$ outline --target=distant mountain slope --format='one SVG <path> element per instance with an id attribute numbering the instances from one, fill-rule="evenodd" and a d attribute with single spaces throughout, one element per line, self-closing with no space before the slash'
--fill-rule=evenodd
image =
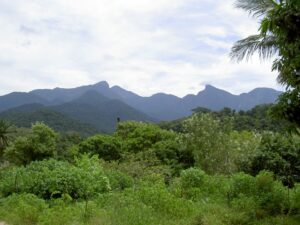
<path id="1" fill-rule="evenodd" d="M 95 91 L 102 95 L 102 96 L 113 99 L 120 99 L 120 96 L 111 91 L 107 82 L 106 81 L 102 81 L 93 85 L 82 86 L 80 87 L 67 89 L 63 88 L 48 89 L 44 89 L 34 90 L 29 93 L 31 93 L 42 98 L 47 100 L 50 104 L 55 105 L 65 103 L 73 100 L 80 97 L 81 96 L 88 91 Z"/>
<path id="2" fill-rule="evenodd" d="M 276 101 L 281 92 L 275 90 L 270 88 L 257 88 L 248 93 L 244 93 L 240 95 L 239 96 L 239 101 L 238 105 L 236 105 L 235 109 L 242 110 L 248 110 L 252 108 L 257 105 L 273 103 Z"/>
<path id="3" fill-rule="evenodd" d="M 73 118 L 93 125 L 98 129 L 105 132 L 110 133 L 114 131 L 116 127 L 118 117 L 122 120 L 132 120 L 141 121 L 156 122 L 156 120 L 139 111 L 132 107 L 119 100 L 115 99 L 109 99 L 95 91 L 89 91 L 84 94 L 78 98 L 70 102 L 59 105 L 53 106 L 51 108 L 64 114 L 68 115 Z"/>
<path id="4" fill-rule="evenodd" d="M 200 106 L 203 107 L 214 110 L 218 110 L 224 108 L 224 107 L 235 108 L 235 105 L 238 101 L 238 96 L 233 95 L 230 93 L 216 88 L 210 85 L 206 85 L 205 90 L 201 91 L 196 95 L 188 95 L 183 98 L 183 100 L 187 108 L 192 109 Z"/>
<path id="5" fill-rule="evenodd" d="M 11 122 L 20 127 L 31 127 L 32 124 L 38 121 L 43 122 L 55 130 L 61 132 L 77 132 L 85 136 L 91 135 L 100 132 L 96 128 L 88 124 L 83 123 L 73 119 L 61 113 L 55 111 L 49 108 L 39 104 L 29 104 L 10 109 L 1 113 L 0 114 L 0 119 L 5 119 Z"/>
<path id="6" fill-rule="evenodd" d="M 248 110 L 259 104 L 265 104 L 274 103 L 281 92 L 268 88 L 257 88 L 248 93 L 244 93 L 239 95 L 234 95 L 226 91 L 207 85 L 204 90 L 200 91 L 197 95 L 190 94 L 182 98 L 172 95 L 161 93 L 155 94 L 149 97 L 143 97 L 122 88 L 118 86 L 114 86 L 110 88 L 107 82 L 103 81 L 96 84 L 67 89 L 62 88 L 34 90 L 28 93 L 13 93 L 0 97 L 0 112 L 4 110 L 25 104 L 32 103 L 41 103 L 50 106 L 54 106 L 63 112 L 65 111 L 77 118 L 81 119 L 84 115 L 79 117 L 77 113 L 70 110 L 66 110 L 64 104 L 71 103 L 67 106 L 77 110 L 79 104 L 88 103 L 88 107 L 94 106 L 91 113 L 86 107 L 82 112 L 87 114 L 92 113 L 94 115 L 99 109 L 105 118 L 121 115 L 126 118 L 141 120 L 161 120 L 172 120 L 191 115 L 193 109 L 199 107 L 204 107 L 213 110 L 218 110 L 227 107 L 237 110 Z M 116 108 L 111 106 L 103 111 L 106 105 L 109 100 L 113 100 L 114 104 L 125 110 L 123 114 L 119 112 L 114 112 L 110 113 L 109 109 Z M 80 101 L 80 97 L 91 91 L 100 95 L 95 97 L 96 99 L 85 97 Z M 132 111 L 132 116 L 126 115 Z M 100 108 L 99 101 L 102 101 Z M 97 128 L 101 127 L 99 123 Z M 77 102 L 77 106 L 73 105 Z M 113 122 L 109 122 L 110 126 Z M 92 118 L 93 124 L 95 122 Z"/>
<path id="7" fill-rule="evenodd" d="M 228 107 L 237 110 L 248 110 L 257 105 L 264 104 L 274 103 L 281 92 L 268 88 L 257 88 L 250 92 L 239 95 L 235 95 L 220 89 L 214 87 L 210 85 L 206 85 L 205 89 L 196 95 L 188 95 L 182 98 L 177 97 L 173 95 L 169 95 L 162 93 L 156 94 L 149 97 L 142 97 L 117 86 L 110 88 L 120 96 L 122 96 L 122 100 L 133 107 L 147 114 L 160 120 L 172 120 L 191 115 L 193 109 L 199 107 L 204 107 L 213 110 L 219 110 Z"/>
<path id="8" fill-rule="evenodd" d="M 47 100 L 44 99 L 32 93 L 16 92 L 15 92 L 2 96 L 0 96 L 0 112 L 4 111 L 8 109 L 20 106 L 26 104 L 36 103 L 47 104 Z"/>
<path id="9" fill-rule="evenodd" d="M 248 93 L 244 93 L 239 95 L 234 95 L 230 93 L 220 89 L 214 87 L 210 85 L 206 85 L 205 90 L 201 91 L 196 95 L 188 95 L 183 98 L 185 103 L 186 107 L 192 109 L 198 107 L 204 107 L 213 110 L 219 110 L 225 108 L 223 107 L 228 107 L 232 109 L 239 110 L 247 110 L 251 109 L 257 105 L 264 104 L 274 103 L 281 92 L 273 89 L 267 88 L 257 88 Z"/>
<path id="10" fill-rule="evenodd" d="M 118 86 L 115 86 L 110 89 L 121 97 L 122 101 L 126 102 L 129 105 L 151 116 L 160 120 L 171 120 L 182 117 L 189 114 L 190 110 L 186 108 L 181 98 L 176 96 L 162 93 L 158 93 L 153 95 L 149 97 L 142 97 L 126 90 Z"/>

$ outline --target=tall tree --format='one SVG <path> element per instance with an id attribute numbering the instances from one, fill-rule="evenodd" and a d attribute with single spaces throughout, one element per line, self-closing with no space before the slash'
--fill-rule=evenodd
<path id="1" fill-rule="evenodd" d="M 49 127 L 43 123 L 38 122 L 32 125 L 31 133 L 26 137 L 21 137 L 23 136 L 18 137 L 5 149 L 4 153 L 4 157 L 14 164 L 20 165 L 24 165 L 28 164 L 33 161 L 46 159 L 47 158 L 55 157 L 57 155 L 57 151 L 56 147 L 58 134 L 53 130 Z"/>
<path id="2" fill-rule="evenodd" d="M 11 134 L 12 130 L 11 131 L 12 124 L 8 123 L 7 121 L 1 120 L 0 121 L 0 158 L 2 155 L 3 151 L 8 145 L 8 136 L 10 132 Z"/>
<path id="3" fill-rule="evenodd" d="M 300 0 L 236 0 L 236 7 L 243 9 L 249 12 L 250 15 L 260 19 L 259 33 L 248 37 L 237 42 L 233 47 L 231 51 L 231 57 L 239 61 L 244 59 L 248 59 L 257 51 L 262 60 L 268 58 L 275 56 L 272 69 L 279 72 L 278 79 L 277 77 L 278 82 L 286 87 L 286 91 L 278 98 L 278 104 L 274 106 L 273 113 L 279 117 L 284 118 L 300 126 L 300 41 Z"/>

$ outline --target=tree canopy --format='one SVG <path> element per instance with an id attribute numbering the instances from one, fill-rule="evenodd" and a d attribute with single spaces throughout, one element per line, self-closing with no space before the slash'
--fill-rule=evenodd
<path id="1" fill-rule="evenodd" d="M 246 10 L 252 16 L 260 19 L 259 33 L 238 41 L 232 48 L 231 53 L 231 57 L 238 61 L 245 59 L 249 59 L 256 51 L 262 59 L 269 58 L 275 56 L 275 60 L 273 62 L 272 70 L 278 72 L 278 82 L 286 87 L 286 91 L 279 97 L 277 106 L 275 104 L 273 111 L 275 115 L 288 120 L 300 127 L 300 100 L 300 28 L 300 0 L 236 0 L 236 7 Z"/>

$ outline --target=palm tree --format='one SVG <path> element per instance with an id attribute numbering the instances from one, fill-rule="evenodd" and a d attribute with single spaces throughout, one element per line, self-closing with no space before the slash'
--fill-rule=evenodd
<path id="1" fill-rule="evenodd" d="M 300 0 L 236 0 L 236 7 L 243 9 L 249 12 L 249 14 L 261 20 L 258 34 L 250 36 L 235 43 L 231 50 L 230 55 L 232 59 L 239 61 L 250 58 L 257 51 L 261 59 L 265 59 L 276 55 L 276 58 L 273 62 L 272 70 L 279 71 L 277 79 L 279 83 L 286 86 L 286 91 L 279 98 L 276 105 L 272 109 L 275 116 L 286 119 L 300 127 L 300 53 Z"/>
<path id="2" fill-rule="evenodd" d="M 276 55 L 277 59 L 273 63 L 272 70 L 277 70 L 279 73 L 278 78 L 278 82 L 288 87 L 296 88 L 300 88 L 300 81 L 299 77 L 300 71 L 300 65 L 299 61 L 300 51 L 300 0 L 236 0 L 236 7 L 247 11 L 252 16 L 261 20 L 258 34 L 252 35 L 235 43 L 231 50 L 230 55 L 232 59 L 239 61 L 245 59 L 249 59 L 257 51 L 261 59 L 266 59 Z"/>
<path id="3" fill-rule="evenodd" d="M 281 4 L 274 0 L 237 0 L 235 6 L 249 12 L 250 15 L 257 18 L 262 18 L 261 25 L 259 29 L 259 33 L 255 35 L 252 35 L 235 43 L 231 50 L 230 56 L 233 59 L 240 61 L 246 58 L 247 60 L 256 52 L 258 52 L 261 59 L 263 59 L 271 57 L 277 53 L 279 49 L 278 42 L 276 35 L 270 30 L 271 18 L 274 10 L 281 6 Z"/>

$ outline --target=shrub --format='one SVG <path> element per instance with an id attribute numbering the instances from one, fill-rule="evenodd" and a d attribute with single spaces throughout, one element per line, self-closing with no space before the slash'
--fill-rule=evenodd
<path id="1" fill-rule="evenodd" d="M 234 170 L 233 159 L 234 159 L 231 148 L 230 138 L 229 134 L 231 130 L 231 125 L 229 121 L 222 121 L 215 119 L 212 115 L 208 114 L 195 114 L 184 122 L 184 126 L 186 133 L 182 137 L 184 146 L 192 152 L 194 156 L 195 161 L 195 165 L 199 167 L 209 174 L 224 173 L 230 173 Z"/>
<path id="2" fill-rule="evenodd" d="M 256 217 L 264 217 L 268 215 L 274 215 L 279 214 L 288 207 L 287 200 L 287 192 L 281 183 L 274 181 L 273 174 L 267 171 L 263 171 L 255 177 L 243 173 L 239 173 L 232 176 L 230 184 L 229 195 L 229 200 L 235 202 L 235 205 L 241 206 L 243 202 L 254 202 L 257 203 L 253 206 L 256 212 Z M 238 199 L 244 199 L 242 201 Z"/>
<path id="3" fill-rule="evenodd" d="M 0 191 L 5 197 L 15 192 L 26 193 L 31 193 L 36 195 L 45 199 L 56 198 L 62 196 L 63 194 L 67 194 L 76 199 L 80 198 L 83 199 L 87 199 L 95 195 L 109 190 L 109 180 L 105 177 L 101 167 L 99 166 L 97 158 L 89 158 L 84 155 L 81 159 L 77 159 L 75 165 L 70 164 L 67 162 L 58 161 L 53 159 L 33 162 L 25 168 L 15 168 L 6 170 L 1 173 L 2 180 L 0 182 Z"/>
<path id="4" fill-rule="evenodd" d="M 133 186 L 134 182 L 133 178 L 126 174 L 119 171 L 114 170 L 110 170 L 112 171 L 106 172 L 106 174 L 109 180 L 110 186 L 112 190 L 124 190 L 125 188 L 129 188 Z"/>
<path id="5" fill-rule="evenodd" d="M 28 225 L 37 224 L 38 220 L 41 215 L 48 207 L 44 200 L 40 199 L 32 194 L 14 194 L 6 198 L 1 201 L 0 214 L 0 218 L 6 221 L 10 224 L 15 225 Z"/>
<path id="6" fill-rule="evenodd" d="M 163 216 L 170 216 L 173 218 L 181 218 L 190 214 L 193 212 L 192 205 L 193 204 L 189 201 L 181 198 L 177 198 L 168 192 L 166 188 L 162 185 L 155 185 L 151 187 L 142 187 L 135 192 L 139 200 L 140 201 L 146 205 L 151 207 L 152 208 L 159 214 Z"/>
<path id="7" fill-rule="evenodd" d="M 290 209 L 293 215 L 294 214 L 300 214 L 300 184 L 296 184 L 293 190 L 291 190 L 291 205 Z"/>
<path id="8" fill-rule="evenodd" d="M 276 178 L 282 181 L 286 186 L 293 187 L 294 183 L 300 181 L 300 140 L 299 136 L 295 136 L 278 134 L 270 133 L 271 132 L 263 134 L 261 143 L 253 157 L 250 163 L 250 169 L 246 172 L 249 172 L 253 175 L 257 175 L 260 171 L 265 170 L 271 171 L 275 174 Z"/>
<path id="9" fill-rule="evenodd" d="M 56 148 L 57 134 L 49 127 L 42 123 L 37 123 L 32 126 L 32 130 L 31 134 L 26 137 L 19 137 L 5 150 L 4 155 L 9 161 L 15 164 L 20 165 L 25 165 L 33 161 L 38 160 L 42 160 L 46 158 L 54 157 L 56 154 Z"/>
<path id="10" fill-rule="evenodd" d="M 236 198 L 240 196 L 240 195 L 253 196 L 256 194 L 256 182 L 254 177 L 250 175 L 243 173 L 236 173 L 238 174 L 234 174 L 231 178 L 229 186 L 229 193 L 228 193 L 230 198 Z"/>
<path id="11" fill-rule="evenodd" d="M 181 185 L 183 189 L 196 188 L 197 188 L 201 187 L 204 183 L 205 175 L 206 175 L 205 172 L 200 169 L 196 168 L 190 168 L 181 172 Z"/>
<path id="12" fill-rule="evenodd" d="M 116 136 L 121 138 L 124 142 L 124 149 L 129 152 L 135 152 L 135 153 L 147 150 L 151 148 L 155 144 L 161 141 L 174 140 L 176 137 L 176 133 L 160 129 L 158 126 L 151 124 L 135 122 L 130 121 L 126 122 L 119 123 L 117 129 Z"/>
<path id="13" fill-rule="evenodd" d="M 89 153 L 94 155 L 96 154 L 101 158 L 108 161 L 114 160 L 118 160 L 121 158 L 122 148 L 122 144 L 120 139 L 112 136 L 104 135 L 97 135 L 87 139 L 79 144 L 79 152 L 82 153 Z"/>

